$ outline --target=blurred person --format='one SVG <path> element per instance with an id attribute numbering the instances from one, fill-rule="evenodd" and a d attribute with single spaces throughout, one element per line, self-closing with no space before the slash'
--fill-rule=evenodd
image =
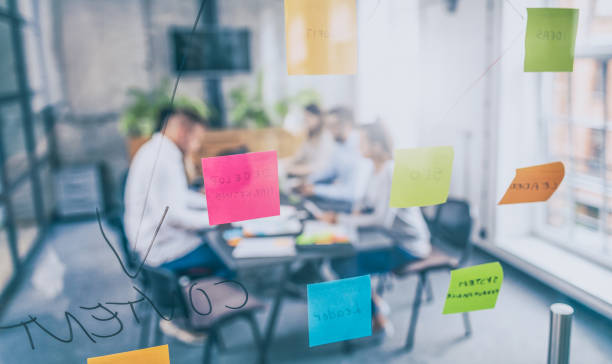
<path id="1" fill-rule="evenodd" d="M 308 178 L 307 182 L 298 188 L 305 197 L 314 197 L 323 200 L 348 204 L 349 208 L 359 197 L 363 189 L 360 184 L 368 167 L 361 156 L 359 149 L 359 132 L 353 128 L 354 122 L 353 114 L 349 109 L 342 107 L 337 107 L 330 110 L 326 116 L 326 125 L 334 140 L 334 144 L 328 157 L 327 165 L 320 170 L 312 173 Z"/>
<path id="2" fill-rule="evenodd" d="M 303 117 L 307 132 L 306 139 L 303 143 L 298 151 L 290 161 L 287 167 L 287 171 L 289 175 L 300 177 L 306 176 L 315 171 L 319 171 L 323 169 L 332 152 L 333 142 L 331 135 L 324 127 L 323 115 L 317 104 L 308 104 L 303 111 Z"/>
<path id="3" fill-rule="evenodd" d="M 169 209 L 145 264 L 152 266 L 160 266 L 171 270 L 179 274 L 199 269 L 211 273 L 226 272 L 226 268 L 217 256 L 203 240 L 199 232 L 210 228 L 206 207 L 205 195 L 189 189 L 184 164 L 185 155 L 200 150 L 203 137 L 207 127 L 207 121 L 196 112 L 188 108 L 167 108 L 160 113 L 156 130 L 151 139 L 140 148 L 134 157 L 129 169 L 125 192 L 125 213 L 124 217 L 126 234 L 131 246 L 143 260 L 166 205 Z M 166 119 L 166 127 L 162 135 L 162 128 Z"/>
<path id="4" fill-rule="evenodd" d="M 326 212 L 318 218 L 329 223 L 338 223 L 352 226 L 358 229 L 377 228 L 383 228 L 391 233 L 394 239 L 398 243 L 393 249 L 377 250 L 358 253 L 356 257 L 336 259 L 331 262 L 331 267 L 342 278 L 368 274 L 389 272 L 409 263 L 425 258 L 430 254 L 431 250 L 429 231 L 420 209 L 416 207 L 399 209 L 390 207 L 389 202 L 393 174 L 392 145 L 390 138 L 381 121 L 362 126 L 361 141 L 361 153 L 373 163 L 374 173 L 370 176 L 365 193 L 362 199 L 357 201 L 352 214 L 339 214 L 332 212 Z M 383 314 L 383 307 L 388 307 L 381 298 L 372 291 L 373 303 L 373 322 L 375 330 L 391 329 Z"/>

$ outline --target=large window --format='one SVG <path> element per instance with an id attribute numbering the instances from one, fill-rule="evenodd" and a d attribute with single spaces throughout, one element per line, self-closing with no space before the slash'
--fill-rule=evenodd
<path id="1" fill-rule="evenodd" d="M 51 214 L 53 203 L 50 185 L 51 181 L 50 162 L 50 109 L 46 108 L 49 104 L 45 89 L 45 61 L 42 55 L 41 34 L 38 22 L 40 1 L 36 0 L 0 0 L 0 99 L 0 299 L 4 297 L 7 289 L 23 269 L 25 263 L 44 232 Z"/>
<path id="2" fill-rule="evenodd" d="M 546 142 L 546 152 L 551 160 L 562 160 L 566 167 L 566 176 L 562 186 L 540 212 L 538 233 L 575 251 L 612 267 L 612 89 L 612 5 L 610 1 L 591 1 L 582 4 L 569 2 L 568 6 L 580 7 L 581 18 L 579 38 L 581 46 L 577 50 L 574 71 L 570 73 L 543 74 L 541 85 L 541 115 L 543 138 Z"/>

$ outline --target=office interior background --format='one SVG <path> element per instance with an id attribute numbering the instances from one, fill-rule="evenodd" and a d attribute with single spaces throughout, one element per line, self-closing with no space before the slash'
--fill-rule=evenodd
<path id="1" fill-rule="evenodd" d="M 303 131 L 301 112 L 304 99 L 317 101 L 324 110 L 339 105 L 353 108 L 358 125 L 382 119 L 391 131 L 396 148 L 451 145 L 455 153 L 449 197 L 468 201 L 474 222 L 471 239 L 474 245 L 473 264 L 499 260 L 504 266 L 504 283 L 496 309 L 472 313 L 472 335 L 465 339 L 460 317 L 440 315 L 448 282 L 448 272 L 432 274 L 433 301 L 423 305 L 413 351 L 402 351 L 414 296 L 415 278 L 394 281 L 388 295 L 396 333 L 380 342 L 359 344 L 348 353 L 339 343 L 309 349 L 305 300 L 293 299 L 284 302 L 267 360 L 272 363 L 412 363 L 540 363 L 546 360 L 550 303 L 565 302 L 575 308 L 570 354 L 573 363 L 612 363 L 612 75 L 612 3 L 605 0 L 357 0 L 358 42 L 358 67 L 356 75 L 288 76 L 286 66 L 284 0 L 208 0 L 198 30 L 232 31 L 242 49 L 242 67 L 223 71 L 183 71 L 176 94 L 205 103 L 212 110 L 215 129 L 229 131 L 229 138 L 257 138 L 255 132 L 268 133 L 272 150 Z M 117 234 L 105 219 L 122 204 L 122 177 L 129 166 L 131 131 L 125 128 L 125 113 L 135 96 L 131 90 L 170 92 L 178 73 L 179 39 L 189 33 L 201 3 L 194 0 L 0 0 L 0 326 L 8 326 L 35 316 L 59 336 L 69 337 L 64 312 L 112 299 L 132 297 L 134 291 L 100 236 L 94 209 L 100 209 L 107 232 L 116 242 Z M 574 69 L 571 73 L 523 73 L 526 7 L 568 7 L 580 9 Z M 121 335 L 91 343 L 73 323 L 74 341 L 64 344 L 31 327 L 36 349 L 32 349 L 23 330 L 0 329 L 0 363 L 81 363 L 90 357 L 141 348 L 138 338 L 142 326 L 129 320 Z M 497 205 L 518 167 L 563 160 L 567 171 L 563 183 L 548 202 L 507 206 Z M 243 327 L 238 324 L 226 328 L 227 349 L 215 353 L 213 362 L 255 362 L 255 349 Z M 164 337 L 160 343 L 169 344 L 172 364 L 200 362 L 203 343 L 189 345 Z M 273 296 L 265 288 L 255 287 L 252 293 L 267 306 L 257 317 L 263 326 Z M 250 107 L 262 110 L 266 117 L 247 120 L 238 114 L 245 94 Z M 264 286 L 275 278 L 272 270 L 257 277 Z"/>

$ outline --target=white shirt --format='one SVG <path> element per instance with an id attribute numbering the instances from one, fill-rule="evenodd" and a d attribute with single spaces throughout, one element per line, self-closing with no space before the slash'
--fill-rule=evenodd
<path id="1" fill-rule="evenodd" d="M 342 214 L 338 216 L 339 223 L 348 224 L 354 227 L 380 226 L 406 236 L 400 243 L 403 248 L 414 256 L 421 258 L 427 257 L 431 251 L 430 234 L 425 221 L 419 208 L 415 207 L 398 209 L 389 206 L 389 198 L 391 190 L 393 171 L 393 161 L 387 161 L 383 167 L 370 176 L 364 196 L 357 203 L 354 210 L 371 209 L 371 212 L 357 215 L 348 215 Z"/>
<path id="2" fill-rule="evenodd" d="M 147 265 L 156 266 L 181 257 L 192 251 L 202 243 L 202 239 L 196 232 L 210 227 L 206 210 L 206 200 L 203 194 L 189 190 L 183 162 L 183 155 L 179 148 L 169 139 L 158 132 L 136 152 L 129 170 L 125 193 L 125 213 L 124 218 L 126 234 L 133 250 L 135 244 L 137 253 L 143 258 L 167 205 L 169 209 L 147 260 Z M 150 189 L 147 200 L 147 190 L 150 182 Z M 137 233 L 142 215 L 142 223 Z"/>
<path id="3" fill-rule="evenodd" d="M 361 156 L 360 147 L 360 133 L 354 130 L 349 136 L 346 141 L 342 143 L 334 142 L 333 148 L 326 164 L 326 167 L 309 175 L 309 181 L 314 184 L 314 195 L 321 197 L 345 201 L 353 203 L 361 198 L 365 187 L 362 182 L 369 173 L 372 164 Z M 318 183 L 318 182 L 332 179 L 333 183 Z"/>

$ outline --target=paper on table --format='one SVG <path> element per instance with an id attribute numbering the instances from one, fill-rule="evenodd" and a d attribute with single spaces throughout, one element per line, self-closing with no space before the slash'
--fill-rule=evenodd
<path id="1" fill-rule="evenodd" d="M 285 25 L 287 69 L 289 75 L 320 74 L 355 74 L 357 67 L 357 35 L 356 0 L 285 0 Z"/>
<path id="2" fill-rule="evenodd" d="M 527 8 L 528 17 L 525 44 L 525 51 L 524 72 L 573 72 L 573 67 L 576 35 L 577 31 L 579 10 L 577 9 L 553 8 Z"/>
<path id="3" fill-rule="evenodd" d="M 444 305 L 443 314 L 448 314 L 495 308 L 496 302 L 503 279 L 503 271 L 500 262 L 494 262 L 451 271 L 451 279 L 446 300 Z"/>
<path id="4" fill-rule="evenodd" d="M 371 293 L 371 283 L 369 275 L 307 285 L 308 309 L 309 347 L 345 340 L 368 336 L 372 334 Z"/>
<path id="5" fill-rule="evenodd" d="M 276 151 L 267 151 L 265 152 L 249 153 L 217 157 L 203 158 L 202 165 L 209 220 L 211 225 L 221 224 L 250 219 L 280 215 L 280 204 L 278 178 L 278 167 Z"/>
<path id="6" fill-rule="evenodd" d="M 237 247 L 233 250 L 232 254 L 234 258 L 277 257 L 295 256 L 296 252 L 295 247 L 295 242 L 293 238 L 285 237 L 280 238 L 246 238 L 241 240 Z"/>
<path id="7" fill-rule="evenodd" d="M 529 202 L 536 202 L 545 201 L 549 199 L 561 183 L 564 177 L 564 166 L 561 161 L 552 163 L 517 169 L 515 177 L 502 198 L 498 204 L 511 204 Z"/>
<path id="8" fill-rule="evenodd" d="M 154 347 L 131 351 L 110 355 L 91 358 L 88 358 L 87 363 L 90 364 L 170 364 L 168 345 L 163 345 Z"/>
<path id="9" fill-rule="evenodd" d="M 395 161 L 390 198 L 390 206 L 401 208 L 417 206 L 423 206 L 440 204 L 446 202 L 449 192 L 454 152 L 452 146 L 431 147 L 408 149 L 400 149 L 395 151 Z"/>

